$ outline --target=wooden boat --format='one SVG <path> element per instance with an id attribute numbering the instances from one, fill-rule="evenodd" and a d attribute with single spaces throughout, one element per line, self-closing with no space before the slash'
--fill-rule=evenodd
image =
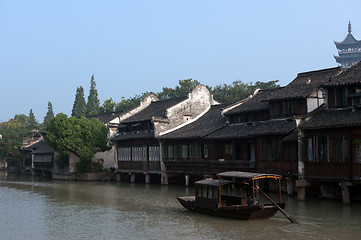
<path id="1" fill-rule="evenodd" d="M 177 199 L 183 207 L 192 211 L 219 216 L 239 219 L 243 220 L 262 219 L 273 217 L 279 209 L 284 215 L 285 213 L 281 210 L 285 208 L 285 204 L 281 199 L 280 181 L 282 177 L 280 175 L 272 174 L 264 174 L 247 172 L 231 171 L 217 174 L 218 179 L 208 179 L 195 182 L 195 196 L 178 197 Z M 277 204 L 271 199 L 259 188 L 259 180 L 273 180 L 278 181 L 279 191 L 279 200 Z M 264 194 L 271 203 L 259 203 L 259 193 Z M 292 222 L 290 218 L 288 219 Z"/>

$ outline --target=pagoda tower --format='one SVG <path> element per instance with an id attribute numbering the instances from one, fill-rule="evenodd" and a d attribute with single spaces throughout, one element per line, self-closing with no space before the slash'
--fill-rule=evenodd
<path id="1" fill-rule="evenodd" d="M 339 56 L 334 56 L 336 62 L 340 64 L 343 69 L 346 70 L 361 60 L 361 41 L 356 40 L 352 34 L 351 24 L 349 21 L 348 28 L 348 33 L 346 37 L 342 42 L 338 42 L 334 41 L 335 44 L 338 51 Z"/>

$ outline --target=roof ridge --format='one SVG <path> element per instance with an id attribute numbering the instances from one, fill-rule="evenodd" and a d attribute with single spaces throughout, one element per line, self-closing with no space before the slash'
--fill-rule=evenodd
<path id="1" fill-rule="evenodd" d="M 297 77 L 303 76 L 305 75 L 306 76 L 315 74 L 325 72 L 331 72 L 336 70 L 339 69 L 341 70 L 341 67 L 339 66 L 330 68 L 315 70 L 306 72 L 302 72 L 297 74 Z"/>

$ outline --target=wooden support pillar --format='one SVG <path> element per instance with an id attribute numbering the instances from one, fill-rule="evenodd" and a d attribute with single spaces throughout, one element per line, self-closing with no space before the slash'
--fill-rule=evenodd
<path id="1" fill-rule="evenodd" d="M 116 181 L 119 182 L 121 181 L 121 173 L 117 172 L 116 175 Z"/>
<path id="2" fill-rule="evenodd" d="M 135 174 L 130 174 L 131 176 L 131 180 L 130 181 L 131 183 L 135 183 Z"/>
<path id="3" fill-rule="evenodd" d="M 166 172 L 162 172 L 161 177 L 161 185 L 168 185 L 168 176 Z"/>
<path id="4" fill-rule="evenodd" d="M 350 200 L 348 187 L 353 185 L 351 184 L 353 183 L 347 182 L 342 182 L 338 184 L 341 188 L 342 192 L 342 196 L 343 204 L 350 204 Z"/>
<path id="5" fill-rule="evenodd" d="M 148 184 L 150 183 L 150 175 L 149 174 L 145 174 L 145 183 Z"/>
<path id="6" fill-rule="evenodd" d="M 289 195 L 293 195 L 294 193 L 294 182 L 291 178 L 287 177 L 286 179 L 287 183 L 287 194 Z"/>
<path id="7" fill-rule="evenodd" d="M 185 185 L 188 186 L 189 186 L 189 175 L 185 175 Z"/>
<path id="8" fill-rule="evenodd" d="M 306 196 L 306 187 L 311 185 L 310 184 L 309 182 L 308 182 L 304 179 L 298 179 L 300 180 L 296 180 L 296 186 L 298 189 L 298 200 L 304 201 Z"/>

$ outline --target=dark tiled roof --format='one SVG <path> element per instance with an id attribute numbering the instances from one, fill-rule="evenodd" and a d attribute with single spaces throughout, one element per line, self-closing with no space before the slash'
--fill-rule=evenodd
<path id="1" fill-rule="evenodd" d="M 343 86 L 350 85 L 356 85 L 361 84 L 361 61 L 350 68 L 346 71 L 339 75 L 339 76 L 331 78 L 326 82 L 325 82 L 324 86 L 327 87 Z"/>
<path id="2" fill-rule="evenodd" d="M 353 33 L 348 33 L 348 34 L 342 42 L 340 42 L 334 41 L 335 44 L 337 48 L 341 48 L 345 45 L 359 45 L 361 42 L 361 41 L 356 40 L 352 34 Z"/>
<path id="3" fill-rule="evenodd" d="M 310 119 L 309 121 L 303 123 L 298 126 L 302 129 L 320 129 L 331 128 L 346 127 L 361 126 L 361 111 L 354 111 L 353 113 L 351 109 L 326 109 Z"/>
<path id="4" fill-rule="evenodd" d="M 195 121 L 181 128 L 164 135 L 160 136 L 159 135 L 159 139 L 180 139 L 199 138 L 203 137 L 227 125 L 226 119 L 222 116 L 221 111 L 226 105 L 215 105 L 211 106 L 210 110 L 201 117 Z"/>
<path id="5" fill-rule="evenodd" d="M 180 97 L 178 98 L 171 99 L 156 101 L 152 102 L 150 105 L 138 113 L 122 121 L 124 123 L 134 122 L 138 122 L 150 120 L 154 117 L 161 118 L 165 118 L 166 116 L 166 109 L 167 109 L 187 99 L 187 97 Z"/>
<path id="6" fill-rule="evenodd" d="M 252 112 L 257 111 L 268 110 L 269 108 L 269 102 L 265 101 L 264 100 L 269 97 L 275 92 L 280 90 L 282 88 L 276 88 L 274 89 L 260 90 L 259 92 L 247 101 L 225 113 L 226 114 L 235 114 L 243 112 Z"/>
<path id="7" fill-rule="evenodd" d="M 135 132 L 129 132 L 123 133 L 119 133 L 113 138 L 109 140 L 113 141 L 131 140 L 133 139 L 149 139 L 154 138 L 154 132 L 152 131 L 137 131 Z"/>
<path id="8" fill-rule="evenodd" d="M 332 68 L 315 71 L 300 73 L 297 76 L 293 81 L 286 86 L 271 94 L 269 97 L 264 99 L 270 101 L 274 100 L 291 99 L 305 98 L 317 89 L 319 88 L 332 77 L 333 77 L 341 73 L 342 71 L 341 67 Z"/>
<path id="9" fill-rule="evenodd" d="M 283 135 L 291 133 L 296 127 L 295 121 L 290 119 L 275 119 L 271 120 L 258 122 L 232 124 L 220 130 L 213 133 L 206 137 L 208 139 L 223 139 L 242 138 L 246 138 L 259 136 L 266 135 Z"/>
<path id="10" fill-rule="evenodd" d="M 54 149 L 48 145 L 46 141 L 45 140 L 41 140 L 41 141 L 35 143 L 31 145 L 26 148 L 25 148 L 22 150 L 28 151 L 32 151 L 34 153 L 54 153 Z"/>
<path id="11" fill-rule="evenodd" d="M 97 118 L 103 123 L 104 123 L 104 124 L 109 122 L 121 114 L 124 111 L 120 111 L 116 112 L 112 112 L 101 114 L 86 116 L 88 119 Z"/>

